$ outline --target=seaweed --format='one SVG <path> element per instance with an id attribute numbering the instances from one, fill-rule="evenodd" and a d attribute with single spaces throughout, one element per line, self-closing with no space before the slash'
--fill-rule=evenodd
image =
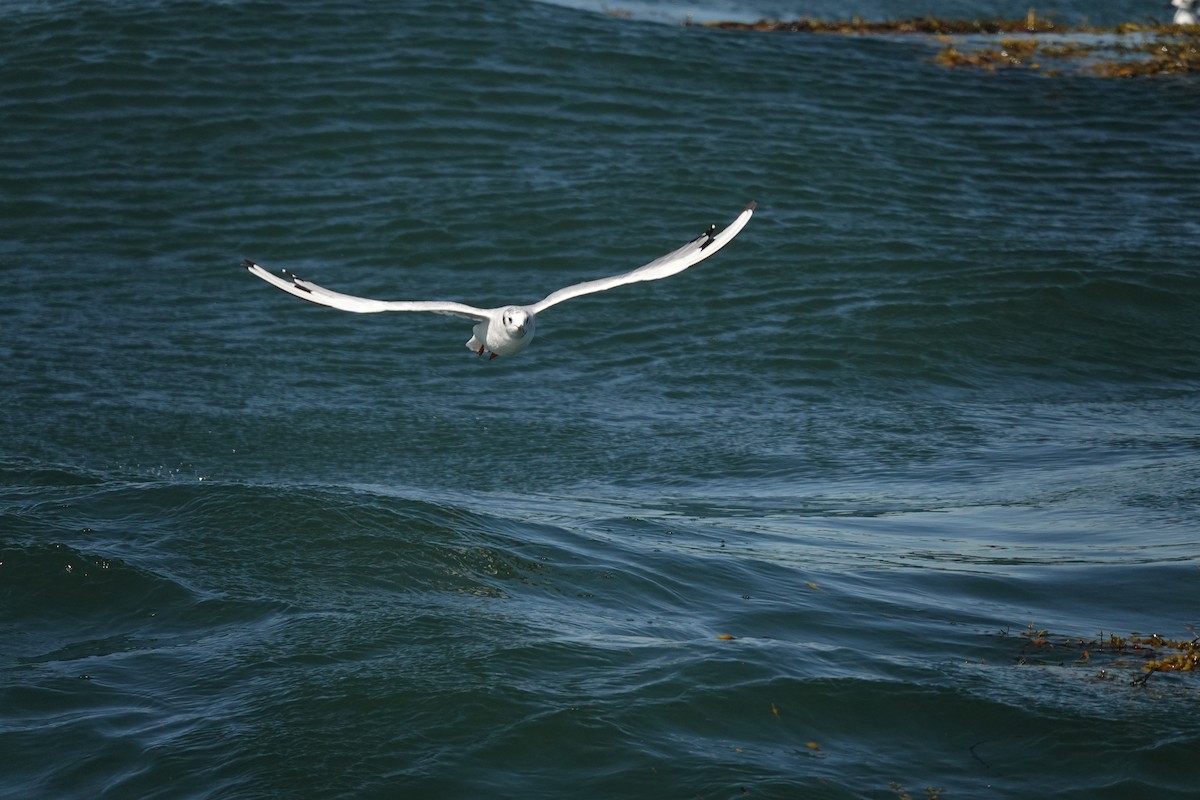
<path id="1" fill-rule="evenodd" d="M 1187 673 L 1200 671 L 1200 636 L 1190 629 L 1191 639 L 1171 639 L 1158 634 L 1121 636 L 1110 632 L 1106 635 L 1102 630 L 1095 638 L 1055 635 L 1046 630 L 1036 630 L 1032 624 L 1017 636 L 1021 645 L 1015 657 L 1017 665 L 1041 664 L 1065 666 L 1069 663 L 1074 666 L 1091 666 L 1099 669 L 1098 677 L 1109 678 L 1109 670 L 1134 670 L 1139 673 L 1128 682 L 1132 685 L 1144 686 L 1154 674 L 1177 672 Z M 1010 636 L 1009 630 L 1001 630 L 999 636 Z"/>
<path id="2" fill-rule="evenodd" d="M 910 34 L 939 35 L 992 35 L 1008 33 L 1039 33 L 1060 32 L 1063 28 L 1052 18 L 1039 18 L 1032 10 L 1024 19 L 961 20 L 945 19 L 929 16 L 890 21 L 869 21 L 857 16 L 849 19 L 827 20 L 805 16 L 793 21 L 761 19 L 753 23 L 730 22 L 706 22 L 702 26 L 731 30 L 799 32 L 851 35 Z"/>
<path id="3" fill-rule="evenodd" d="M 995 48 L 961 51 L 952 45 L 947 46 L 934 58 L 937 63 L 950 67 L 971 67 L 991 71 L 998 69 L 1024 67 L 1032 69 L 1040 69 L 1040 64 L 1032 59 L 1038 50 L 1038 42 L 1033 39 L 1025 40 L 1001 39 L 999 49 Z"/>
<path id="4" fill-rule="evenodd" d="M 1120 60 L 1104 61 L 1093 65 L 1093 71 L 1104 77 L 1135 77 L 1145 75 L 1183 73 L 1200 71 L 1200 29 L 1187 36 L 1173 41 L 1155 40 L 1146 43 L 1138 50 L 1146 56 L 1139 60 Z"/>
<path id="5" fill-rule="evenodd" d="M 920 17 L 887 21 L 872 21 L 857 17 L 829 20 L 806 16 L 792 21 L 760 19 L 754 22 L 708 22 L 701 25 L 719 29 L 852 36 L 914 35 L 953 39 L 932 60 L 947 68 L 967 68 L 990 72 L 1015 69 L 1061 74 L 1067 66 L 1095 76 L 1110 78 L 1200 72 L 1200 27 L 1169 24 L 1124 22 L 1109 26 L 1065 25 L 1051 16 L 1040 16 L 1032 7 L 1024 18 L 973 20 Z M 993 43 L 969 43 L 960 37 L 998 37 L 1004 37 Z M 1055 42 L 1044 45 L 1036 36 L 1054 34 Z M 1088 41 L 1070 39 L 1071 35 L 1087 35 Z M 1054 69 L 1043 69 L 1048 62 Z"/>

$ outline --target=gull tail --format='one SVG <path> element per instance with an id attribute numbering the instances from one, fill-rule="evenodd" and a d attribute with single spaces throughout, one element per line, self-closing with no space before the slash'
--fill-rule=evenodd
<path id="1" fill-rule="evenodd" d="M 488 350 L 484 342 L 479 339 L 475 334 L 466 343 L 466 347 L 478 356 L 482 358 L 495 359 L 497 355 Z"/>

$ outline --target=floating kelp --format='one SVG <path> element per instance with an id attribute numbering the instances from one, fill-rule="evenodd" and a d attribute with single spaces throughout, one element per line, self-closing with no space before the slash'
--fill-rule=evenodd
<path id="1" fill-rule="evenodd" d="M 1040 69 L 1040 64 L 1035 60 L 1038 50 L 1038 44 L 1036 39 L 1019 40 L 1011 39 L 1001 39 L 999 48 L 986 48 L 962 51 L 953 46 L 947 46 L 934 58 L 937 63 L 950 67 L 971 67 L 992 71 L 1002 68 L 1028 67 L 1034 69 Z"/>
<path id="2" fill-rule="evenodd" d="M 898 782 L 892 781 L 888 785 L 895 794 L 897 800 L 916 800 L 916 798 L 902 786 Z M 941 788 L 933 787 L 926 787 L 923 796 L 926 800 L 940 800 L 945 790 Z"/>
<path id="3" fill-rule="evenodd" d="M 1173 41 L 1148 41 L 1139 48 L 1142 57 L 1126 61 L 1122 60 L 1103 61 L 1093 65 L 1093 71 L 1107 77 L 1130 77 L 1153 74 L 1200 72 L 1200 30 L 1192 26 L 1193 32 L 1189 36 Z"/>
<path id="4" fill-rule="evenodd" d="M 857 18 L 833 20 L 805 17 L 792 21 L 760 20 L 753 22 L 708 22 L 703 25 L 720 29 L 858 36 L 921 35 L 943 39 L 961 37 L 946 44 L 933 60 L 941 66 L 989 71 L 1020 69 L 1057 74 L 1069 69 L 1105 77 L 1123 77 L 1200 71 L 1200 26 L 1128 22 L 1110 26 L 1066 25 L 1050 17 L 1039 16 L 1033 9 L 1022 19 L 959 20 L 922 17 L 890 21 L 871 21 Z"/>
<path id="5" fill-rule="evenodd" d="M 870 21 L 857 17 L 846 20 L 823 20 L 806 16 L 794 21 L 760 20 L 750 23 L 728 22 L 707 22 L 704 26 L 733 30 L 798 32 L 852 35 L 909 34 L 942 35 L 993 35 L 1009 33 L 1040 33 L 1057 32 L 1063 29 L 1052 18 L 1039 18 L 1032 12 L 1023 19 L 957 20 L 923 17 L 892 21 Z"/>
<path id="6" fill-rule="evenodd" d="M 1143 685 L 1156 673 L 1200 671 L 1200 637 L 1193 633 L 1192 639 L 1169 639 L 1156 634 L 1145 636 L 1133 634 L 1127 637 L 1101 633 L 1095 638 L 1058 636 L 1031 626 L 1015 636 L 1022 643 L 1015 657 L 1018 664 L 1027 664 L 1087 666 L 1098 670 L 1097 677 L 1111 678 L 1110 670 L 1133 670 L 1138 674 L 1129 681 L 1132 685 Z M 998 635 L 1005 637 L 1013 635 L 1004 629 Z"/>
<path id="7" fill-rule="evenodd" d="M 1058 40 L 1046 44 L 1035 38 L 1021 39 L 1002 39 L 997 47 L 962 47 L 948 45 L 935 56 L 934 61 L 944 66 L 974 68 L 990 71 L 1015 68 L 1056 73 L 1073 66 L 1077 69 L 1104 77 L 1130 77 L 1168 73 L 1183 73 L 1200 71 L 1200 36 L 1193 35 L 1166 39 L 1156 38 L 1134 45 L 1116 41 L 1085 43 Z"/>

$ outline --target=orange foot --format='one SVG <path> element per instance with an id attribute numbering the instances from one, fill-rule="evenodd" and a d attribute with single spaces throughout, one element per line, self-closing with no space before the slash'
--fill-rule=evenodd
<path id="1" fill-rule="evenodd" d="M 485 351 L 485 346 L 481 345 L 478 350 L 475 351 L 475 354 L 480 357 L 482 357 Z"/>
<path id="2" fill-rule="evenodd" d="M 492 360 L 498 357 L 498 354 L 497 354 L 493 352 L 489 354 L 489 360 Z"/>

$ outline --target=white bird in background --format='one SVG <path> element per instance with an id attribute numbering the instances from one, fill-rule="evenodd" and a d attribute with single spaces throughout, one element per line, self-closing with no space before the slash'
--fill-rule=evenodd
<path id="1" fill-rule="evenodd" d="M 460 303 L 444 301 L 382 301 L 339 293 L 304 280 L 285 270 L 286 279 L 275 275 L 249 259 L 241 262 L 251 273 L 284 291 L 311 302 L 357 313 L 373 313 L 387 311 L 420 311 L 462 317 L 476 321 L 471 339 L 465 345 L 481 357 L 513 356 L 526 348 L 534 337 L 537 314 L 566 300 L 632 283 L 662 279 L 677 274 L 713 255 L 735 237 L 748 222 L 757 205 L 752 201 L 725 229 L 717 234 L 715 225 L 677 250 L 626 273 L 575 284 L 554 292 L 532 305 L 512 305 L 489 309 L 483 309 Z"/>
<path id="2" fill-rule="evenodd" d="M 1180 25 L 1198 25 L 1196 16 L 1193 12 L 1197 0 L 1172 0 L 1171 5 L 1177 9 L 1174 16 L 1174 23 Z"/>

